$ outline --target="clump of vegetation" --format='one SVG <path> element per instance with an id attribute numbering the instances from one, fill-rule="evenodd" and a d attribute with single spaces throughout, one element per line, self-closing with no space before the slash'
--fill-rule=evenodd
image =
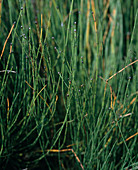
<path id="1" fill-rule="evenodd" d="M 0 44 L 1 49 L 0 54 L 0 167 L 3 169 L 40 169 L 129 169 L 138 167 L 137 141 L 138 117 L 137 113 L 138 109 L 137 101 L 138 87 L 137 83 L 138 77 L 138 60 L 137 55 L 138 43 L 137 39 L 138 21 L 137 1 L 106 0 L 100 1 L 92 0 L 82 1 L 67 0 L 64 2 L 60 0 L 43 0 L 37 1 L 25 0 L 13 1 L 7 0 L 5 1 L 0 1 Z"/>

